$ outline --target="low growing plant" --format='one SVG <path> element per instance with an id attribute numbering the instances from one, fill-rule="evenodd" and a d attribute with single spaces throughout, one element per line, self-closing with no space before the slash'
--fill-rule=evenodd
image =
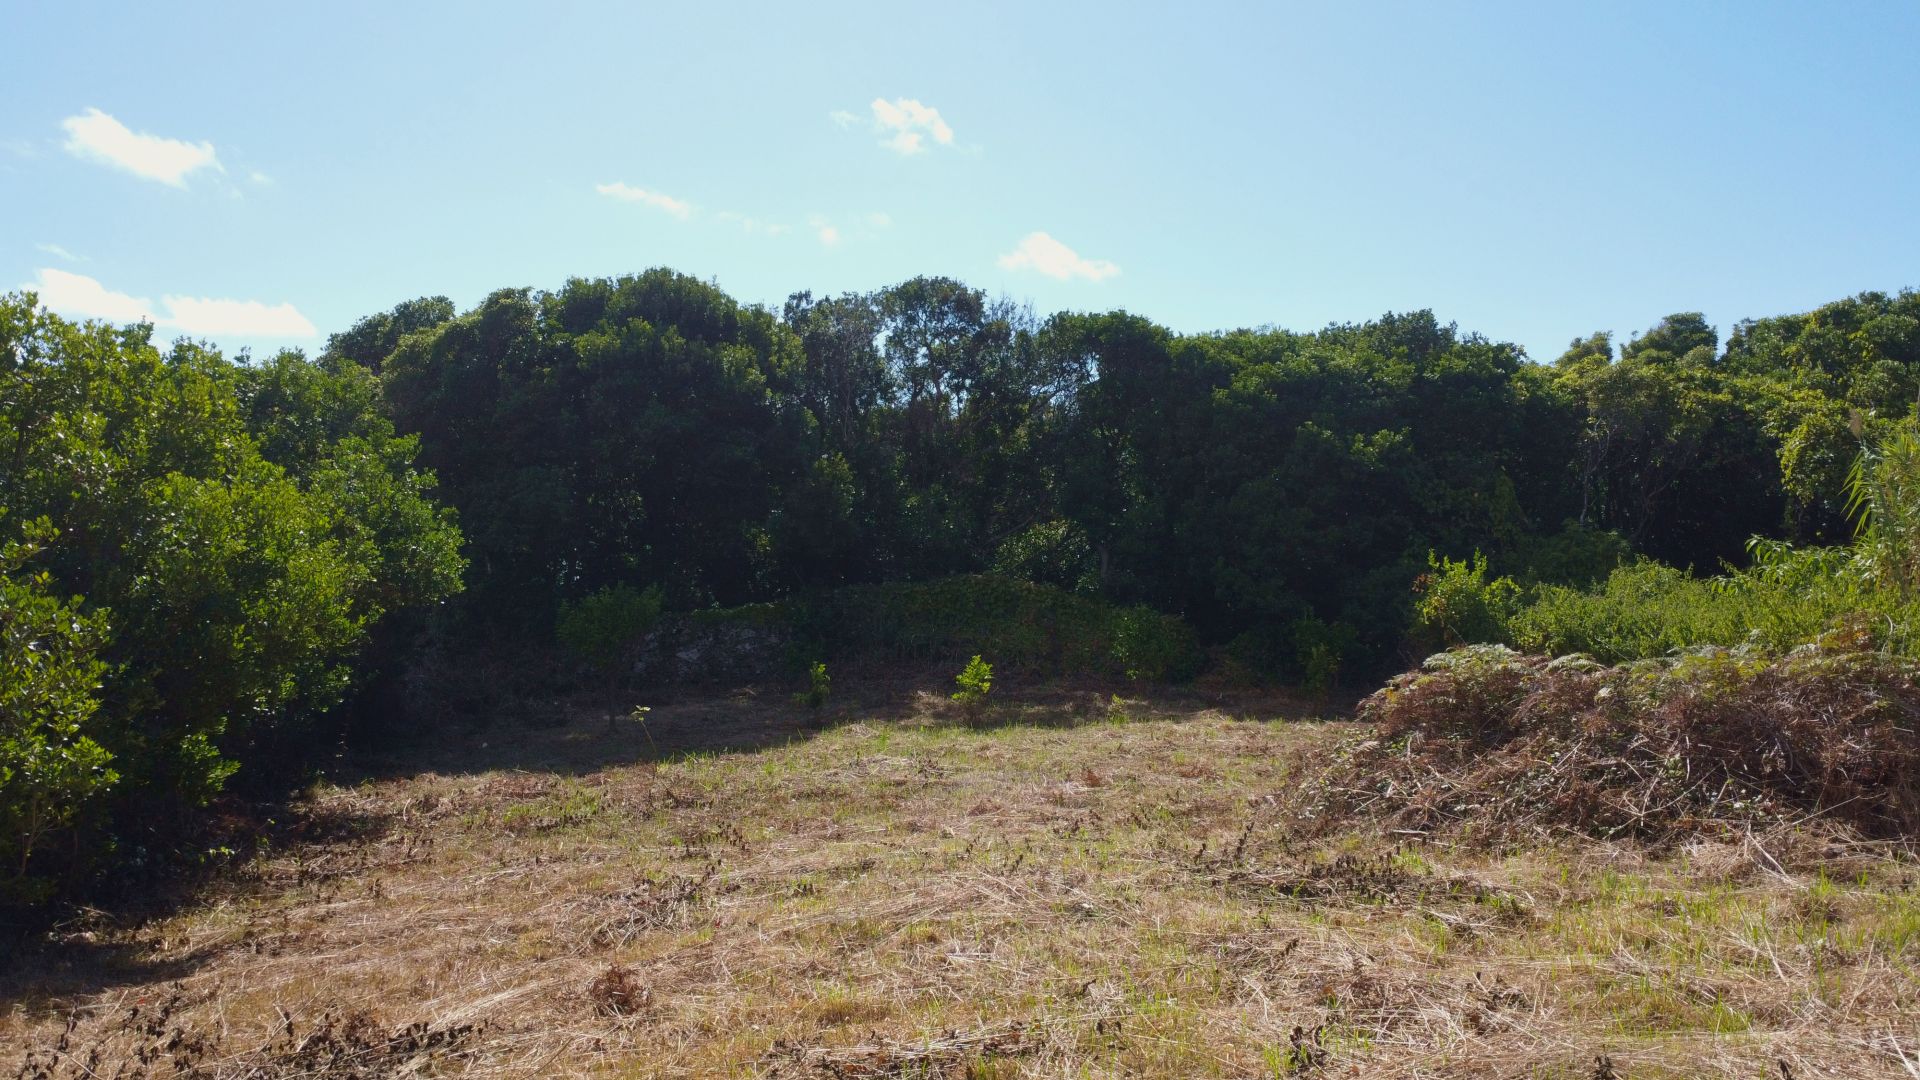
<path id="1" fill-rule="evenodd" d="M 951 700 L 963 706 L 971 713 L 977 713 L 984 705 L 993 687 L 993 667 L 976 653 L 956 678 L 957 691 L 951 695 Z"/>
<path id="2" fill-rule="evenodd" d="M 809 685 L 807 689 L 795 694 L 793 698 L 795 703 L 816 711 L 823 707 L 829 698 L 831 690 L 831 679 L 824 662 L 814 662 L 809 669 Z"/>

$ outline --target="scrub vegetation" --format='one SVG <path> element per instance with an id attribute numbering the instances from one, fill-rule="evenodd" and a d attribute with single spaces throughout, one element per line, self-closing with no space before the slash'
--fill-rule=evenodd
<path id="1" fill-rule="evenodd" d="M 1620 345 L 1597 333 L 1549 360 L 1412 312 L 1308 333 L 1263 329 L 1180 336 L 1130 313 L 1038 315 L 939 277 L 763 309 L 670 270 L 493 293 L 469 312 L 427 297 L 360 320 L 314 356 L 250 357 L 45 313 L 30 294 L 0 297 L 0 1045 L 22 1078 L 411 1076 L 1920 1076 L 1920 865 L 1920 293 L 1869 294 L 1719 332 L 1683 312 Z"/>

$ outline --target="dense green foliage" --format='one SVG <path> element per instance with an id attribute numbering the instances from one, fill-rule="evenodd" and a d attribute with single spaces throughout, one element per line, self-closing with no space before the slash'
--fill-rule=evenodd
<path id="1" fill-rule="evenodd" d="M 457 317 L 442 300 L 413 301 L 333 339 L 329 353 L 381 372 L 388 410 L 402 430 L 416 430 L 471 539 L 470 618 L 537 626 L 567 600 L 613 584 L 659 584 L 673 610 L 765 601 L 828 589 L 991 572 L 1175 615 L 1245 668 L 1294 680 L 1382 670 L 1477 629 L 1433 624 L 1435 598 L 1409 591 L 1430 560 L 1486 558 L 1491 573 L 1530 586 L 1595 583 L 1636 553 L 1704 573 L 1743 560 L 1751 536 L 1832 543 L 1849 528 L 1839 488 L 1857 441 L 1849 425 L 1878 429 L 1906 414 L 1920 382 L 1920 296 L 1868 294 L 1801 316 L 1739 324 L 1724 345 L 1697 314 L 1676 314 L 1617 350 L 1606 333 L 1581 340 L 1550 366 L 1419 312 L 1305 333 L 1263 329 L 1183 337 L 1129 313 L 1032 315 L 947 279 L 916 279 L 872 294 L 795 295 L 779 313 L 739 305 L 711 285 L 660 269 L 630 278 L 570 281 L 557 292 L 503 291 Z M 1189 672 L 1196 663 L 1167 653 L 1139 671 Z"/>
<path id="2" fill-rule="evenodd" d="M 1550 655 L 1584 654 L 1609 663 L 1660 657 L 1704 646 L 1740 646 L 1775 655 L 1836 635 L 1865 638 L 1886 652 L 1920 658 L 1920 527 L 1920 440 L 1911 421 L 1894 426 L 1883 439 L 1862 449 L 1847 478 L 1844 506 L 1857 518 L 1857 538 L 1850 546 L 1805 546 L 1757 538 L 1750 542 L 1750 565 L 1703 579 L 1648 559 L 1620 567 L 1592 590 L 1551 584 L 1531 590 L 1524 605 L 1518 603 L 1524 591 L 1509 578 L 1486 579 L 1484 563 L 1447 563 L 1418 611 L 1422 625 L 1429 621 L 1429 603 L 1447 613 L 1468 612 L 1442 644 L 1503 643 Z"/>
<path id="3" fill-rule="evenodd" d="M 377 379 L 354 363 L 313 363 L 291 354 L 251 366 L 183 342 L 164 354 L 149 343 L 148 329 L 74 325 L 34 309 L 28 298 L 0 298 L 0 537 L 12 544 L 6 557 L 7 689 L 0 814 L 26 813 L 29 825 L 0 838 L 0 850 L 15 858 L 16 892 L 81 880 L 112 847 L 165 850 L 192 808 L 206 803 L 244 763 L 273 768 L 282 748 L 311 733 L 382 658 L 362 656 L 390 615 L 433 604 L 459 588 L 458 532 L 427 496 L 432 480 L 411 467 L 413 446 L 382 413 Z"/>
<path id="4" fill-rule="evenodd" d="M 227 358 L 191 342 L 156 349 L 149 328 L 68 324 L 15 295 L 0 301 L 0 879 L 8 897 L 44 895 L 119 857 L 178 850 L 181 825 L 237 776 L 288 774 L 316 734 L 391 716 L 411 646 L 427 628 L 439 652 L 556 648 L 603 684 L 628 678 L 632 649 L 663 611 L 687 626 L 759 620 L 787 636 L 795 662 L 869 655 L 946 664 L 978 654 L 1017 672 L 1184 680 L 1211 663 L 1227 674 L 1328 688 L 1466 641 L 1493 641 L 1623 660 L 1711 642 L 1787 648 L 1869 615 L 1876 641 L 1912 653 L 1920 566 L 1920 447 L 1909 426 L 1920 389 L 1920 294 L 1865 294 L 1800 315 L 1739 323 L 1723 341 L 1697 314 L 1676 314 L 1617 349 L 1607 333 L 1582 339 L 1548 365 L 1419 311 L 1305 333 L 1266 328 L 1183 336 L 1128 312 L 1035 314 L 945 278 L 918 278 L 869 294 L 793 295 L 777 313 L 665 269 L 494 294 L 466 313 L 441 296 L 407 302 L 334 335 L 320 357 Z"/>
<path id="5" fill-rule="evenodd" d="M 100 706 L 97 694 L 104 665 L 95 657 L 106 626 L 102 617 L 85 615 L 48 593 L 47 574 L 21 572 L 37 548 L 24 542 L 0 546 L 0 906 L 41 898 L 49 887 L 33 857 L 44 837 L 56 835 L 97 812 L 99 800 L 119 778 L 109 766 L 110 754 L 84 732 Z M 32 531 L 43 536 L 48 532 L 42 521 Z"/>

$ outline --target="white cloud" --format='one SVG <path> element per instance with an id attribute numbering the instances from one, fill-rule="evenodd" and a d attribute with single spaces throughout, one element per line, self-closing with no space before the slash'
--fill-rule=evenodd
<path id="1" fill-rule="evenodd" d="M 1098 281 L 1120 274 L 1120 268 L 1110 261 L 1086 259 L 1045 232 L 1032 232 L 1022 239 L 1014 251 L 1001 256 L 998 261 L 1002 268 L 1010 270 L 1032 269 L 1059 280 L 1082 278 L 1091 281 Z"/>
<path id="2" fill-rule="evenodd" d="M 829 118 L 839 127 L 843 129 L 852 127 L 859 120 L 855 113 L 844 110 L 835 110 L 829 114 Z"/>
<path id="3" fill-rule="evenodd" d="M 250 180 L 256 184 L 263 186 L 268 186 L 274 183 L 273 179 L 270 175 L 258 170 L 250 170 L 248 175 Z"/>
<path id="4" fill-rule="evenodd" d="M 35 243 L 36 249 L 46 254 L 52 255 L 69 262 L 83 262 L 87 260 L 57 244 L 47 243 Z"/>
<path id="5" fill-rule="evenodd" d="M 317 328 L 289 302 L 270 306 L 257 301 L 166 295 L 160 302 L 166 313 L 160 315 L 150 300 L 112 291 L 91 277 L 50 268 L 36 270 L 37 281 L 23 287 L 37 292 L 41 305 L 70 316 L 101 319 L 119 323 L 144 322 L 195 336 L 305 338 L 317 336 Z"/>
<path id="6" fill-rule="evenodd" d="M 168 295 L 162 298 L 170 314 L 161 324 L 175 328 L 190 334 L 212 336 L 313 337 L 318 331 L 311 322 L 289 303 L 268 306 L 258 301 L 188 297 Z"/>
<path id="7" fill-rule="evenodd" d="M 831 248 L 839 245 L 842 238 L 838 228 L 828 219 L 821 214 L 810 215 L 808 225 L 815 230 L 816 237 L 823 246 Z"/>
<path id="8" fill-rule="evenodd" d="M 780 236 L 790 231 L 791 227 L 785 224 L 769 223 L 755 217 L 734 211 L 721 211 L 715 215 L 718 220 L 738 226 L 742 231 L 750 235 Z"/>
<path id="9" fill-rule="evenodd" d="M 893 223 L 891 216 L 884 212 L 874 212 L 867 215 L 866 219 L 869 225 L 875 228 L 889 228 Z"/>
<path id="10" fill-rule="evenodd" d="M 23 287 L 38 293 L 39 302 L 47 308 L 72 316 L 102 319 L 121 323 L 145 321 L 158 322 L 152 313 L 152 301 L 108 290 L 93 278 L 52 268 L 43 268 L 36 271 L 37 282 Z"/>
<path id="11" fill-rule="evenodd" d="M 937 110 L 914 99 L 898 98 L 891 101 L 877 98 L 870 104 L 875 129 L 887 137 L 882 144 L 902 155 L 916 154 L 925 151 L 927 137 L 941 145 L 951 145 L 954 140 L 954 132 Z"/>
<path id="12" fill-rule="evenodd" d="M 64 119 L 61 124 L 69 136 L 63 148 L 75 156 L 114 166 L 144 178 L 184 188 L 187 176 L 203 168 L 221 169 L 214 147 L 210 142 L 191 143 L 133 131 L 113 117 L 95 108 L 87 108 L 84 113 Z"/>
<path id="13" fill-rule="evenodd" d="M 661 210 L 683 220 L 691 217 L 692 205 L 684 200 L 674 198 L 662 193 L 632 186 L 621 181 L 596 185 L 596 191 L 601 195 L 623 201 L 641 203 Z"/>

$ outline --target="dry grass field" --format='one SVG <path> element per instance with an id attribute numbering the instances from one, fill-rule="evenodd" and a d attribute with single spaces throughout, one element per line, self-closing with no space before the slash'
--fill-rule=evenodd
<path id="1" fill-rule="evenodd" d="M 887 685 L 812 717 L 774 692 L 685 697 L 610 735 L 590 709 L 549 728 L 483 730 L 468 746 L 369 770 L 367 780 L 313 789 L 281 844 L 174 910 L 142 921 L 103 914 L 70 926 L 0 971 L 0 1076 L 44 1077 L 725 1076 L 758 1077 L 1920 1077 L 1920 867 L 1904 851 L 1797 832 L 1705 839 L 1658 852 L 1562 837 L 1491 851 L 1368 828 L 1303 839 L 1289 797 L 1318 752 L 1364 732 L 1281 699 L 1113 698 L 1090 690 L 1009 689 L 977 720 L 911 685 Z"/>

